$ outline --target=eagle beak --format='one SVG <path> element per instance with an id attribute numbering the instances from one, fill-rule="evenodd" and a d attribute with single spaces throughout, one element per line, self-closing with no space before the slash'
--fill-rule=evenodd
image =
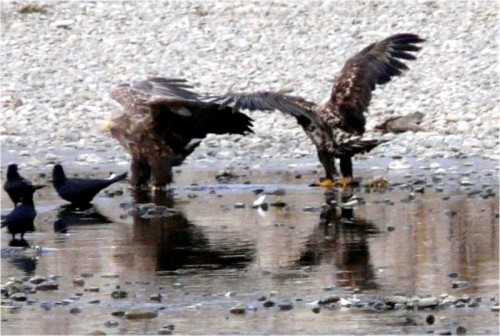
<path id="1" fill-rule="evenodd" d="M 110 132 L 111 130 L 111 122 L 108 120 L 106 120 L 103 126 L 102 131 L 105 132 Z"/>

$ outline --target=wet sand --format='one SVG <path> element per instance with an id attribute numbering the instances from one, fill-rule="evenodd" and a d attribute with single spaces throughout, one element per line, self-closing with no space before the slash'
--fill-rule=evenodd
<path id="1" fill-rule="evenodd" d="M 34 248 L 26 249 L 9 247 L 10 236 L 2 231 L 2 285 L 15 278 L 27 280 L 35 276 L 55 279 L 58 290 L 25 289 L 28 301 L 14 301 L 4 296 L 2 310 L 2 334 L 83 334 L 98 330 L 108 334 L 155 334 L 160 333 L 199 334 L 415 334 L 465 331 L 469 334 L 499 334 L 498 313 L 491 310 L 499 301 L 498 286 L 498 171 L 496 162 L 476 160 L 437 161 L 448 172 L 438 179 L 434 169 L 420 169 L 420 163 L 411 160 L 414 169 L 394 171 L 372 169 L 387 166 L 387 160 L 357 161 L 355 174 L 367 179 L 382 174 L 392 182 L 388 191 L 358 189 L 344 191 L 307 187 L 321 172 L 313 161 L 271 162 L 233 173 L 241 175 L 224 184 L 216 183 L 215 176 L 219 170 L 212 162 L 189 164 L 181 168 L 170 193 L 133 193 L 123 184 L 118 184 L 99 194 L 94 201 L 94 208 L 86 212 L 75 212 L 66 208 L 50 185 L 34 197 L 37 210 L 36 232 L 26 234 L 26 241 Z M 437 298 L 441 304 L 435 308 L 388 307 L 387 298 L 395 294 L 418 302 L 426 297 Z M 110 165 L 98 170 L 69 165 L 68 171 L 105 177 L 110 170 L 118 173 L 127 168 Z M 257 189 L 264 189 L 268 210 L 252 208 Z M 135 319 L 116 314 L 148 311 L 153 315 Z M 2 215 L 9 213 L 11 205 L 2 190 Z M 34 172 L 21 172 L 39 183 L 48 180 Z M 317 301 L 334 296 L 342 299 L 331 304 L 318 305 Z M 462 299 L 450 305 L 442 304 L 446 294 Z M 175 209 L 167 218 L 157 215 L 168 208 Z M 133 205 L 148 203 L 166 206 L 161 208 Z M 244 314 L 236 314 L 235 306 L 244 308 Z M 127 296 L 119 299 L 119 291 L 124 291 Z M 468 186 L 464 178 L 475 183 Z"/>

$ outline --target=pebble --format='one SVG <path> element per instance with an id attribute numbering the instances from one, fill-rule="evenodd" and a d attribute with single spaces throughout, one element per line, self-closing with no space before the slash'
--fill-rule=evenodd
<path id="1" fill-rule="evenodd" d="M 29 279 L 30 284 L 31 283 L 37 285 L 47 280 L 47 278 L 40 276 L 35 276 Z"/>
<path id="2" fill-rule="evenodd" d="M 318 301 L 318 304 L 323 305 L 329 304 L 331 303 L 335 303 L 339 302 L 341 298 L 339 296 L 335 295 L 330 295 L 332 296 L 328 296 Z"/>
<path id="3" fill-rule="evenodd" d="M 158 334 L 161 335 L 170 335 L 172 334 L 172 330 L 163 328 L 161 328 L 158 330 Z"/>
<path id="4" fill-rule="evenodd" d="M 26 301 L 27 299 L 27 295 L 23 293 L 19 292 L 20 293 L 16 293 L 10 296 L 9 298 L 14 301 Z"/>
<path id="5" fill-rule="evenodd" d="M 286 311 L 294 309 L 292 308 L 294 307 L 292 302 L 290 301 L 285 301 L 278 303 L 278 306 L 281 311 Z"/>
<path id="6" fill-rule="evenodd" d="M 452 284 L 452 288 L 457 289 L 461 289 L 468 288 L 470 285 L 468 281 L 453 281 Z"/>
<path id="7" fill-rule="evenodd" d="M 132 310 L 126 311 L 124 317 L 127 319 L 133 320 L 144 319 L 150 319 L 155 318 L 159 315 L 157 311 L 143 310 L 134 310 L 136 309 Z"/>
<path id="8" fill-rule="evenodd" d="M 82 277 L 78 277 L 74 279 L 73 278 L 73 283 L 76 287 L 77 286 L 83 287 L 85 284 L 85 282 L 83 278 Z"/>
<path id="9" fill-rule="evenodd" d="M 465 335 L 467 332 L 466 328 L 462 326 L 458 326 L 460 327 L 457 327 L 456 332 L 457 335 Z"/>
<path id="10" fill-rule="evenodd" d="M 115 320 L 109 320 L 104 323 L 104 325 L 105 327 L 110 328 L 114 328 L 119 326 L 119 322 Z"/>
<path id="11" fill-rule="evenodd" d="M 162 298 L 162 295 L 158 293 L 159 294 L 154 294 L 150 295 L 149 299 L 153 301 L 156 301 L 161 302 Z"/>
<path id="12" fill-rule="evenodd" d="M 82 312 L 81 308 L 77 307 L 72 307 L 74 308 L 71 308 L 69 312 L 74 315 L 78 314 Z"/>
<path id="13" fill-rule="evenodd" d="M 240 315 L 245 314 L 246 310 L 246 306 L 244 304 L 240 303 L 230 308 L 230 310 L 229 310 L 231 314 Z"/>
<path id="14" fill-rule="evenodd" d="M 419 300 L 418 299 L 417 306 L 420 310 L 421 309 L 433 308 L 438 306 L 439 304 L 439 299 L 436 297 L 431 297 L 427 298 L 423 298 Z"/>
<path id="15" fill-rule="evenodd" d="M 235 203 L 234 208 L 239 209 L 245 208 L 245 204 L 243 203 Z"/>
<path id="16" fill-rule="evenodd" d="M 271 300 L 267 300 L 263 302 L 263 307 L 267 308 L 272 307 L 275 305 L 275 302 Z"/>
<path id="17" fill-rule="evenodd" d="M 47 281 L 41 283 L 36 286 L 35 289 L 38 291 L 43 291 L 56 290 L 59 288 L 59 284 L 55 281 L 51 280 L 47 280 Z"/>
<path id="18" fill-rule="evenodd" d="M 119 299 L 126 298 L 128 296 L 128 292 L 121 290 L 116 290 L 111 293 L 111 297 L 114 299 Z"/>
<path id="19" fill-rule="evenodd" d="M 50 24 L 51 27 L 58 28 L 68 28 L 73 25 L 73 21 L 71 20 L 58 20 L 51 23 Z"/>

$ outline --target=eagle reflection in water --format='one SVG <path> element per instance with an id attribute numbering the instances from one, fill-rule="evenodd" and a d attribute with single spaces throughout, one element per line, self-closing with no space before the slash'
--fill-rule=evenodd
<path id="1" fill-rule="evenodd" d="M 147 240 L 156 245 L 156 271 L 176 271 L 180 269 L 187 270 L 201 269 L 208 270 L 232 268 L 237 269 L 244 268 L 254 259 L 255 249 L 253 242 L 236 242 L 229 238 L 223 239 L 218 239 L 216 244 L 208 238 L 208 234 L 205 229 L 190 222 L 182 211 L 174 211 L 170 216 L 158 218 L 145 218 L 138 213 L 134 214 L 134 236 Z M 155 191 L 152 195 L 149 191 L 134 190 L 134 199 L 137 204 L 152 203 L 170 208 L 174 207 L 174 198 L 171 193 L 163 191 Z"/>
<path id="2" fill-rule="evenodd" d="M 379 233 L 377 227 L 371 222 L 365 219 L 355 217 L 353 208 L 340 208 L 331 202 L 328 198 L 338 198 L 344 203 L 353 196 L 350 192 L 344 191 L 338 194 L 335 190 L 327 199 L 328 206 L 324 208 L 320 215 L 319 223 L 307 240 L 298 262 L 299 265 L 318 265 L 322 263 L 333 263 L 337 285 L 343 287 L 358 288 L 364 290 L 377 288 L 373 267 L 370 261 L 370 255 L 368 238 L 373 235 Z"/>

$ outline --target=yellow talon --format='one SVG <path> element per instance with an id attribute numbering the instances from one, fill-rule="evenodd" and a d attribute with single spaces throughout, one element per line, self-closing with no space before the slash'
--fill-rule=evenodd
<path id="1" fill-rule="evenodd" d="M 325 178 L 320 180 L 319 185 L 320 187 L 329 188 L 333 188 L 335 184 L 334 183 L 331 179 Z"/>
<path id="2" fill-rule="evenodd" d="M 336 181 L 335 180 L 334 186 L 340 187 L 343 189 L 345 189 L 349 187 L 353 181 L 354 180 L 350 177 L 343 177 L 343 178 Z"/>

